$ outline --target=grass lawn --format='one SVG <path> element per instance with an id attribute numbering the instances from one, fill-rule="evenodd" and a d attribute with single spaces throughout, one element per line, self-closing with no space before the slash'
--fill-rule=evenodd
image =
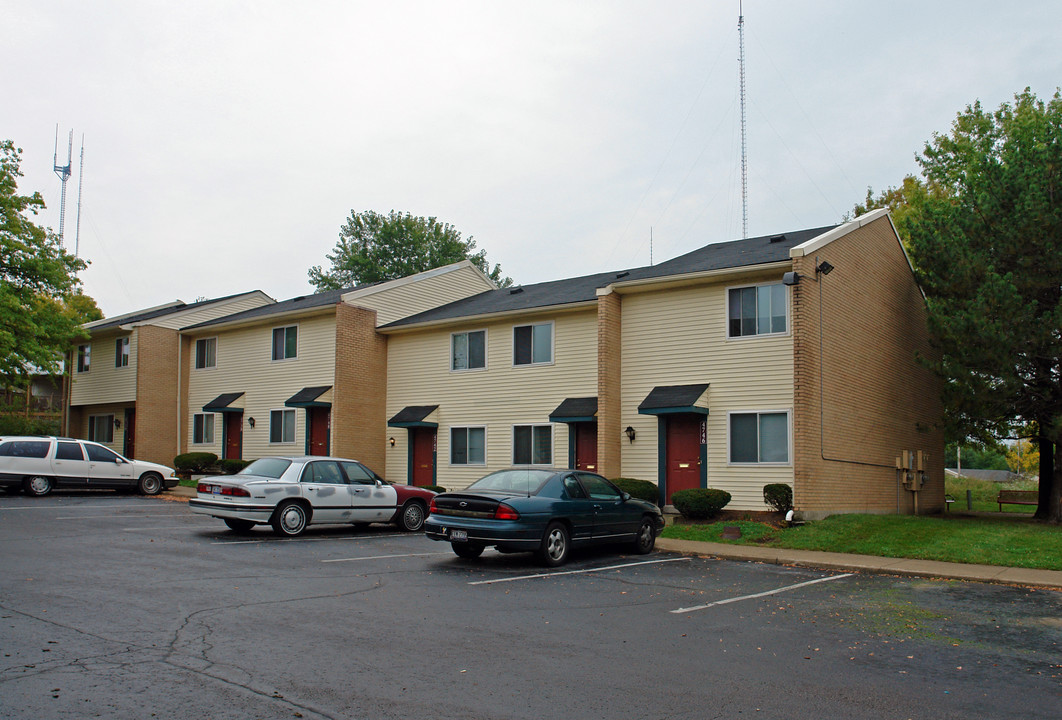
<path id="1" fill-rule="evenodd" d="M 977 518 L 959 515 L 935 516 L 858 515 L 834 515 L 825 519 L 790 528 L 779 528 L 752 521 L 721 522 L 703 525 L 671 525 L 661 533 L 661 537 L 678 539 L 848 553 L 1030 568 L 1062 570 L 1062 527 L 1034 522 L 1021 518 Z M 720 537 L 724 527 L 737 526 L 741 529 L 741 539 L 723 541 Z"/>

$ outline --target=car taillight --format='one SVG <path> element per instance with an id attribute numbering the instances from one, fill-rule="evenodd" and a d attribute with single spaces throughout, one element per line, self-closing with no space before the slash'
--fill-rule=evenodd
<path id="1" fill-rule="evenodd" d="M 430 502 L 429 511 L 430 515 L 438 512 L 438 508 L 434 498 Z"/>
<path id="2" fill-rule="evenodd" d="M 505 520 L 518 520 L 520 516 L 516 510 L 510 506 L 504 503 L 500 503 L 494 513 L 494 519 Z"/>

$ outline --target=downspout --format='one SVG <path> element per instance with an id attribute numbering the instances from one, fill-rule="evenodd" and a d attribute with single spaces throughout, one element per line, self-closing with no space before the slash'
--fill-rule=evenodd
<path id="1" fill-rule="evenodd" d="M 182 416 L 181 397 L 182 377 L 183 363 L 182 359 L 183 347 L 183 335 L 178 331 L 178 365 L 177 376 L 176 399 L 176 442 L 177 440 L 176 452 L 177 456 L 181 454 L 181 443 L 182 435 L 181 420 Z"/>

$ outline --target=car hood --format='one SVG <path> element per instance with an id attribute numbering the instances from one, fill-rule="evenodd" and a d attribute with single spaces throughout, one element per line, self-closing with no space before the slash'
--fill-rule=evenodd
<path id="1" fill-rule="evenodd" d="M 136 474 L 141 475 L 146 472 L 153 471 L 160 473 L 162 476 L 167 478 L 172 476 L 176 473 L 173 468 L 156 463 L 140 460 L 129 460 Z"/>

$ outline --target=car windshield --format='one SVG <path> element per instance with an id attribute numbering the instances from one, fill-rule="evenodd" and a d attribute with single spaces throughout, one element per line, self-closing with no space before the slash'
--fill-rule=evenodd
<path id="1" fill-rule="evenodd" d="M 254 475 L 262 477 L 274 478 L 275 479 L 280 478 L 291 464 L 290 460 L 278 458 L 262 458 L 252 462 L 244 468 L 240 470 L 238 474 Z"/>
<path id="2" fill-rule="evenodd" d="M 471 484 L 466 490 L 485 492 L 498 492 L 519 495 L 536 495 L 547 480 L 556 473 L 552 471 L 531 469 L 511 469 L 496 472 L 482 478 Z"/>

